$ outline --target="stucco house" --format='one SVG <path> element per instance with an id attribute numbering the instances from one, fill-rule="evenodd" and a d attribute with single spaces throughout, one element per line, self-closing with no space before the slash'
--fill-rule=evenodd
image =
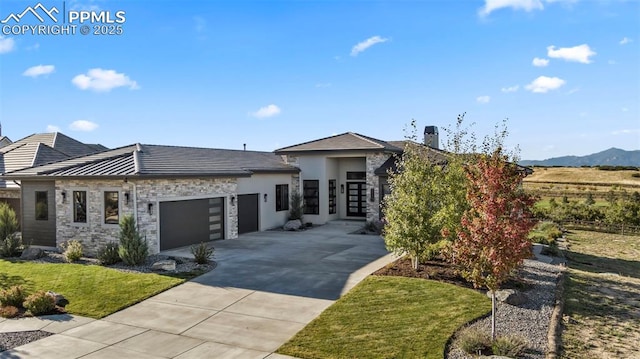
<path id="1" fill-rule="evenodd" d="M 380 202 L 388 190 L 386 169 L 394 165 L 396 156 L 402 153 L 405 141 L 385 141 L 349 132 L 266 152 L 136 144 L 6 172 L 2 177 L 6 182 L 17 181 L 21 183 L 21 200 L 24 205 L 21 211 L 23 240 L 43 247 L 56 247 L 67 240 L 80 239 L 88 253 L 93 253 L 107 242 L 118 240 L 119 220 L 126 215 L 134 215 L 140 231 L 147 239 L 152 254 L 211 240 L 232 239 L 243 233 L 266 230 L 282 226 L 287 221 L 291 194 L 296 191 L 304 197 L 304 221 L 319 224 L 338 219 L 375 221 L 381 217 Z"/>

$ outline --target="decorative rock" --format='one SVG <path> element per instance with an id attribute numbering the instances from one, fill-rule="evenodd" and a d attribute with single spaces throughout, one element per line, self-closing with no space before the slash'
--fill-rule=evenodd
<path id="1" fill-rule="evenodd" d="M 152 266 L 150 270 L 157 271 L 175 271 L 176 269 L 176 261 L 174 260 L 163 260 L 155 262 Z"/>
<path id="2" fill-rule="evenodd" d="M 523 294 L 513 289 L 505 289 L 496 291 L 496 299 L 501 302 L 512 305 L 516 306 L 521 305 L 527 302 L 527 297 Z M 486 295 L 491 299 L 491 292 L 489 290 Z"/>
<path id="3" fill-rule="evenodd" d="M 55 305 L 60 307 L 64 307 L 69 304 L 69 302 L 63 295 L 50 291 L 49 290 L 46 294 L 54 298 L 55 302 Z"/>
<path id="4" fill-rule="evenodd" d="M 292 231 L 299 230 L 302 226 L 302 222 L 299 220 L 289 220 L 283 227 L 283 229 L 286 231 Z"/>
<path id="5" fill-rule="evenodd" d="M 30 247 L 23 250 L 23 251 L 20 257 L 20 259 L 29 260 L 33 260 L 38 259 L 43 257 L 45 253 L 42 249 Z"/>

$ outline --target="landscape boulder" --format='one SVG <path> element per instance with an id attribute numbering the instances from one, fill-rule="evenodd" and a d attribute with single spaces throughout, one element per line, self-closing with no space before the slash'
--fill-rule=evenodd
<path id="1" fill-rule="evenodd" d="M 283 227 L 283 229 L 286 231 L 292 231 L 299 230 L 302 226 L 302 222 L 299 220 L 289 220 Z"/>
<path id="2" fill-rule="evenodd" d="M 20 257 L 20 259 L 27 260 L 33 260 L 38 259 L 43 257 L 45 253 L 42 249 L 30 247 L 25 249 L 24 249 Z"/>
<path id="3" fill-rule="evenodd" d="M 528 299 L 525 295 L 518 291 L 513 289 L 505 289 L 496 291 L 496 299 L 501 302 L 512 305 L 517 306 L 526 303 Z M 486 295 L 491 299 L 491 292 L 489 290 Z"/>
<path id="4" fill-rule="evenodd" d="M 63 295 L 50 291 L 49 290 L 46 294 L 54 298 L 55 302 L 55 305 L 60 307 L 64 307 L 69 304 L 69 302 Z"/>
<path id="5" fill-rule="evenodd" d="M 151 270 L 156 271 L 175 271 L 176 269 L 176 261 L 174 260 L 161 260 L 152 264 L 151 269 Z"/>

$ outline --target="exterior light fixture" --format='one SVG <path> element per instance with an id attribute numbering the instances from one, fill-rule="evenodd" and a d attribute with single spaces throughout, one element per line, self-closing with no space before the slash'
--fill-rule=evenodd
<path id="1" fill-rule="evenodd" d="M 151 203 L 148 203 L 147 207 L 148 211 L 148 214 L 151 214 L 149 215 L 153 214 L 153 203 L 149 202 Z"/>
<path id="2" fill-rule="evenodd" d="M 375 192 L 374 188 L 371 188 L 370 191 L 370 201 L 373 202 L 375 201 Z"/>
<path id="3" fill-rule="evenodd" d="M 128 192 L 124 192 L 125 204 L 127 204 L 128 206 L 130 199 L 130 193 Z"/>
<path id="4" fill-rule="evenodd" d="M 263 197 L 264 197 L 264 202 L 267 202 L 268 196 L 268 195 L 266 192 Z"/>
<path id="5" fill-rule="evenodd" d="M 340 187 L 340 192 L 343 193 L 344 193 L 345 186 L 343 185 L 345 184 L 341 184 Z"/>
<path id="6" fill-rule="evenodd" d="M 231 196 L 231 204 L 232 206 L 235 205 L 236 196 L 235 198 L 235 196 Z"/>
<path id="7" fill-rule="evenodd" d="M 62 198 L 62 202 L 65 203 L 66 201 L 66 196 L 67 194 L 65 190 L 64 189 L 61 193 Z"/>

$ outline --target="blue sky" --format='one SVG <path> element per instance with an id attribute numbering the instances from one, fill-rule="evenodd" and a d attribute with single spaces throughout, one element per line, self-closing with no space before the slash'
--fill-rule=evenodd
<path id="1" fill-rule="evenodd" d="M 403 139 L 405 126 L 414 118 L 419 125 L 451 126 L 459 113 L 466 112 L 466 120 L 480 137 L 493 131 L 493 126 L 508 117 L 509 146 L 519 145 L 523 159 L 541 159 L 564 155 L 584 155 L 614 147 L 630 150 L 640 149 L 640 2 L 613 0 L 355 1 L 40 1 L 46 10 L 55 7 L 69 18 L 69 11 L 107 14 L 113 21 L 120 10 L 124 23 L 76 22 L 76 35 L 15 34 L 15 19 L 7 19 L 0 42 L 0 118 L 4 135 L 16 140 L 32 133 L 58 130 L 82 141 L 116 147 L 138 142 L 143 143 L 241 149 L 245 142 L 248 149 L 269 150 L 348 131 L 388 140 Z M 0 20 L 21 12 L 38 1 L 1 1 Z M 84 24 L 94 30 L 94 25 L 121 26 L 121 35 L 81 35 L 79 29 Z M 19 25 L 41 23 L 28 12 Z M 47 18 L 45 25 L 56 25 Z"/>

